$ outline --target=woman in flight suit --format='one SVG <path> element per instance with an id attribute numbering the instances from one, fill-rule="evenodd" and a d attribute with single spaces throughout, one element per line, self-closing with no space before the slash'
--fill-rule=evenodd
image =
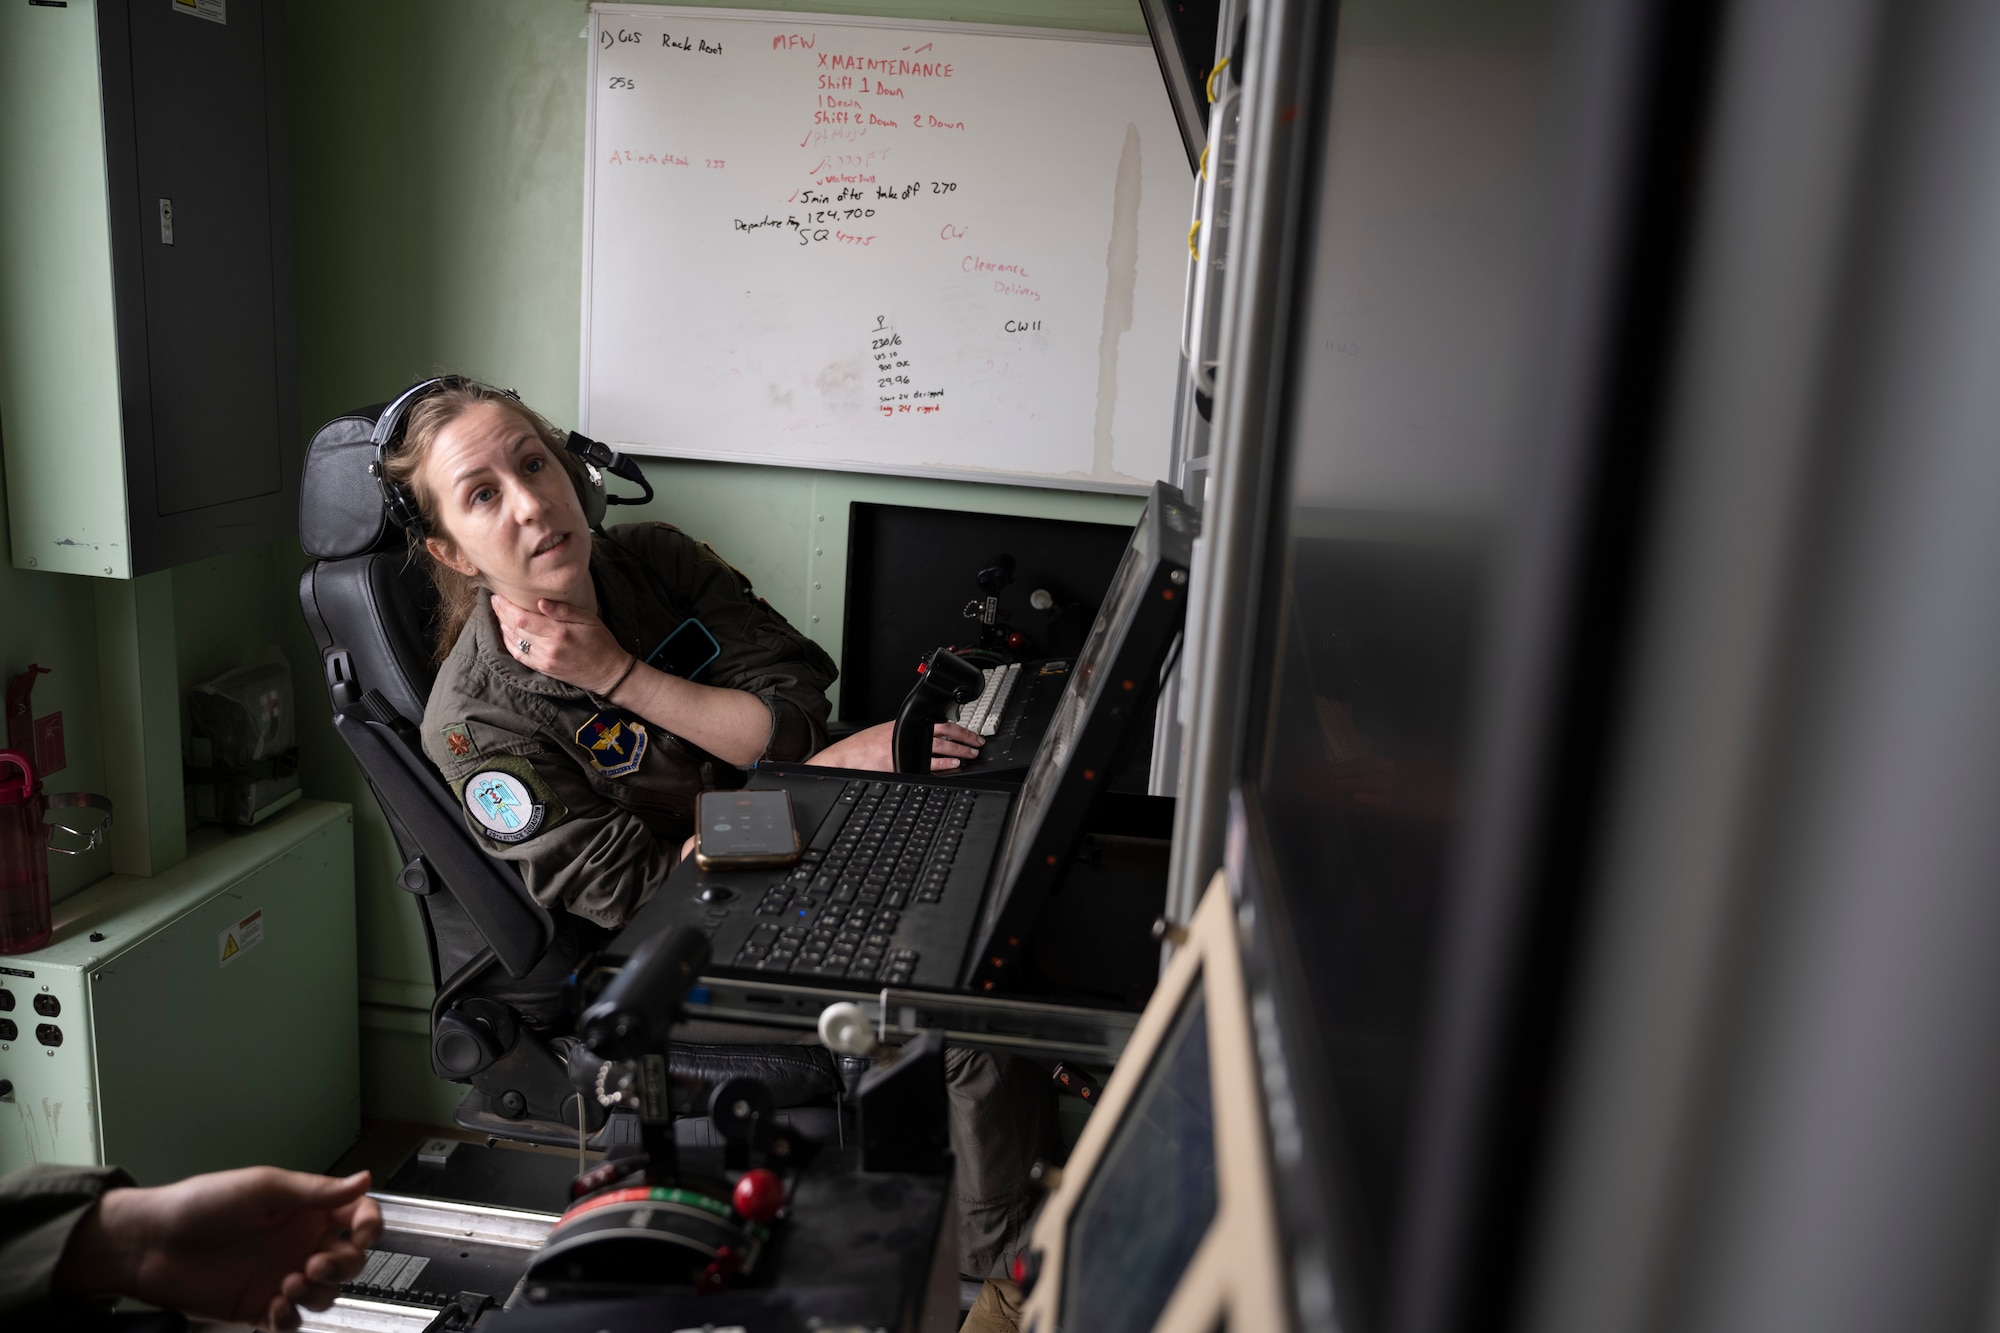
<path id="1" fill-rule="evenodd" d="M 725 783 L 727 772 L 767 760 L 889 771 L 893 724 L 880 724 L 828 746 L 826 689 L 837 673 L 828 655 L 752 592 L 750 582 L 707 546 L 664 523 L 624 525 L 593 537 L 581 504 L 582 466 L 553 427 L 499 389 L 451 378 L 415 402 L 383 457 L 383 481 L 411 497 L 422 518 L 422 551 L 440 593 L 438 675 L 424 715 L 423 742 L 490 854 L 515 864 L 536 900 L 610 930 L 622 925 L 665 880 L 685 850 L 698 793 Z M 1047 1082 L 1030 1069 L 955 1050 L 950 1061 L 954 1148 L 960 1164 L 962 1271 L 999 1278 L 1023 1235 L 1033 1203 L 1027 1168 L 1053 1147 Z M 656 668 L 645 660 L 687 618 L 702 622 L 720 650 L 697 684 Z M 980 736 L 948 722 L 935 729 L 933 769 L 949 769 L 979 752 Z"/>

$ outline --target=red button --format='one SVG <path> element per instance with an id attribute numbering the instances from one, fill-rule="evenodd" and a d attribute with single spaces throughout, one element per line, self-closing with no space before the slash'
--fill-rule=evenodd
<path id="1" fill-rule="evenodd" d="M 767 1223 L 773 1220 L 783 1207 L 785 1191 L 782 1180 L 776 1173 L 764 1168 L 755 1168 L 746 1172 L 735 1184 L 732 1197 L 736 1211 L 752 1222 Z"/>

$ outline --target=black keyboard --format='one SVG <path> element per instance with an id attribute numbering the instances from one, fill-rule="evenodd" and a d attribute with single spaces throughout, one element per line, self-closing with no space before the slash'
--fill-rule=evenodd
<path id="1" fill-rule="evenodd" d="M 919 959 L 915 950 L 892 947 L 903 912 L 940 902 L 973 806 L 972 792 L 877 782 L 853 782 L 845 788 L 792 873 L 769 890 L 755 911 L 760 919 L 733 960 L 738 967 L 803 975 L 880 981 L 892 985 L 908 984 Z"/>

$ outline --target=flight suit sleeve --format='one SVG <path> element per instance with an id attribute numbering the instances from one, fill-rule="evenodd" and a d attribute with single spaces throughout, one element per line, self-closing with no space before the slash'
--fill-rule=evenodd
<path id="1" fill-rule="evenodd" d="M 22 1168 L 0 1178 L 0 1313 L 16 1311 L 49 1298 L 54 1275 L 74 1230 L 106 1190 L 134 1184 L 132 1177 L 120 1168 L 64 1166 L 41 1164 Z"/>
<path id="2" fill-rule="evenodd" d="M 762 699 L 772 716 L 772 728 L 760 760 L 800 761 L 826 745 L 830 706 L 824 693 L 839 673 L 828 653 L 755 594 L 750 581 L 708 546 L 665 524 L 656 524 L 632 535 L 642 541 L 655 567 L 667 573 L 683 601 L 716 638 L 721 653 L 700 679 L 703 683 L 746 691 Z"/>
<path id="3" fill-rule="evenodd" d="M 440 739 L 439 728 L 427 727 L 425 750 L 445 778 L 471 831 L 490 855 L 515 865 L 532 897 L 552 910 L 565 909 L 608 928 L 621 927 L 677 864 L 679 848 L 663 845 L 645 821 L 597 792 L 575 760 L 532 728 L 532 720 L 512 717 L 496 709 L 472 709 L 454 730 L 462 729 L 467 755 L 456 757 Z"/>

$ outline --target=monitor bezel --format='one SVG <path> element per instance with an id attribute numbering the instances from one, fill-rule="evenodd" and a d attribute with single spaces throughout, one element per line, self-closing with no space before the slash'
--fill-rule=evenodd
<path id="1" fill-rule="evenodd" d="M 1031 1248 L 1040 1254 L 1039 1274 L 1023 1310 L 1022 1328 L 1059 1329 L 1069 1222 L 1187 1001 L 1197 985 L 1204 991 L 1218 1180 L 1216 1213 L 1153 1327 L 1154 1333 L 1213 1333 L 1217 1328 L 1284 1329 L 1292 1325 L 1285 1285 L 1257 1042 L 1238 939 L 1238 910 L 1223 871 L 1212 879 L 1179 946 L 1147 1006 L 1032 1233 Z"/>
<path id="2" fill-rule="evenodd" d="M 1028 785 L 1023 783 L 997 856 L 991 915 L 974 933 L 961 973 L 965 987 L 980 994 L 1001 990 L 1016 977 L 1042 905 L 1064 880 L 1081 844 L 1092 809 L 1137 735 L 1151 732 L 1162 667 L 1185 623 L 1193 531 L 1166 521 L 1170 505 L 1192 526 L 1200 520 L 1175 487 L 1156 481 L 1136 532 L 1145 531 L 1148 566 L 1127 624 L 1113 628 L 1096 680 L 1107 683 L 1102 691 L 1094 684 L 1073 746 L 1039 812 L 1024 808 Z M 1015 840 L 1025 838 L 1025 851 L 1016 861 L 1009 854 Z M 1117 578 L 1100 615 L 1110 614 Z M 1082 666 L 1080 658 L 1072 660 L 1072 680 Z M 1123 686 L 1115 697 L 1108 690 L 1113 680 Z M 1023 819 L 1034 819 L 1031 830 L 1018 827 Z M 1042 744 L 1054 743 L 1052 730 Z"/>

